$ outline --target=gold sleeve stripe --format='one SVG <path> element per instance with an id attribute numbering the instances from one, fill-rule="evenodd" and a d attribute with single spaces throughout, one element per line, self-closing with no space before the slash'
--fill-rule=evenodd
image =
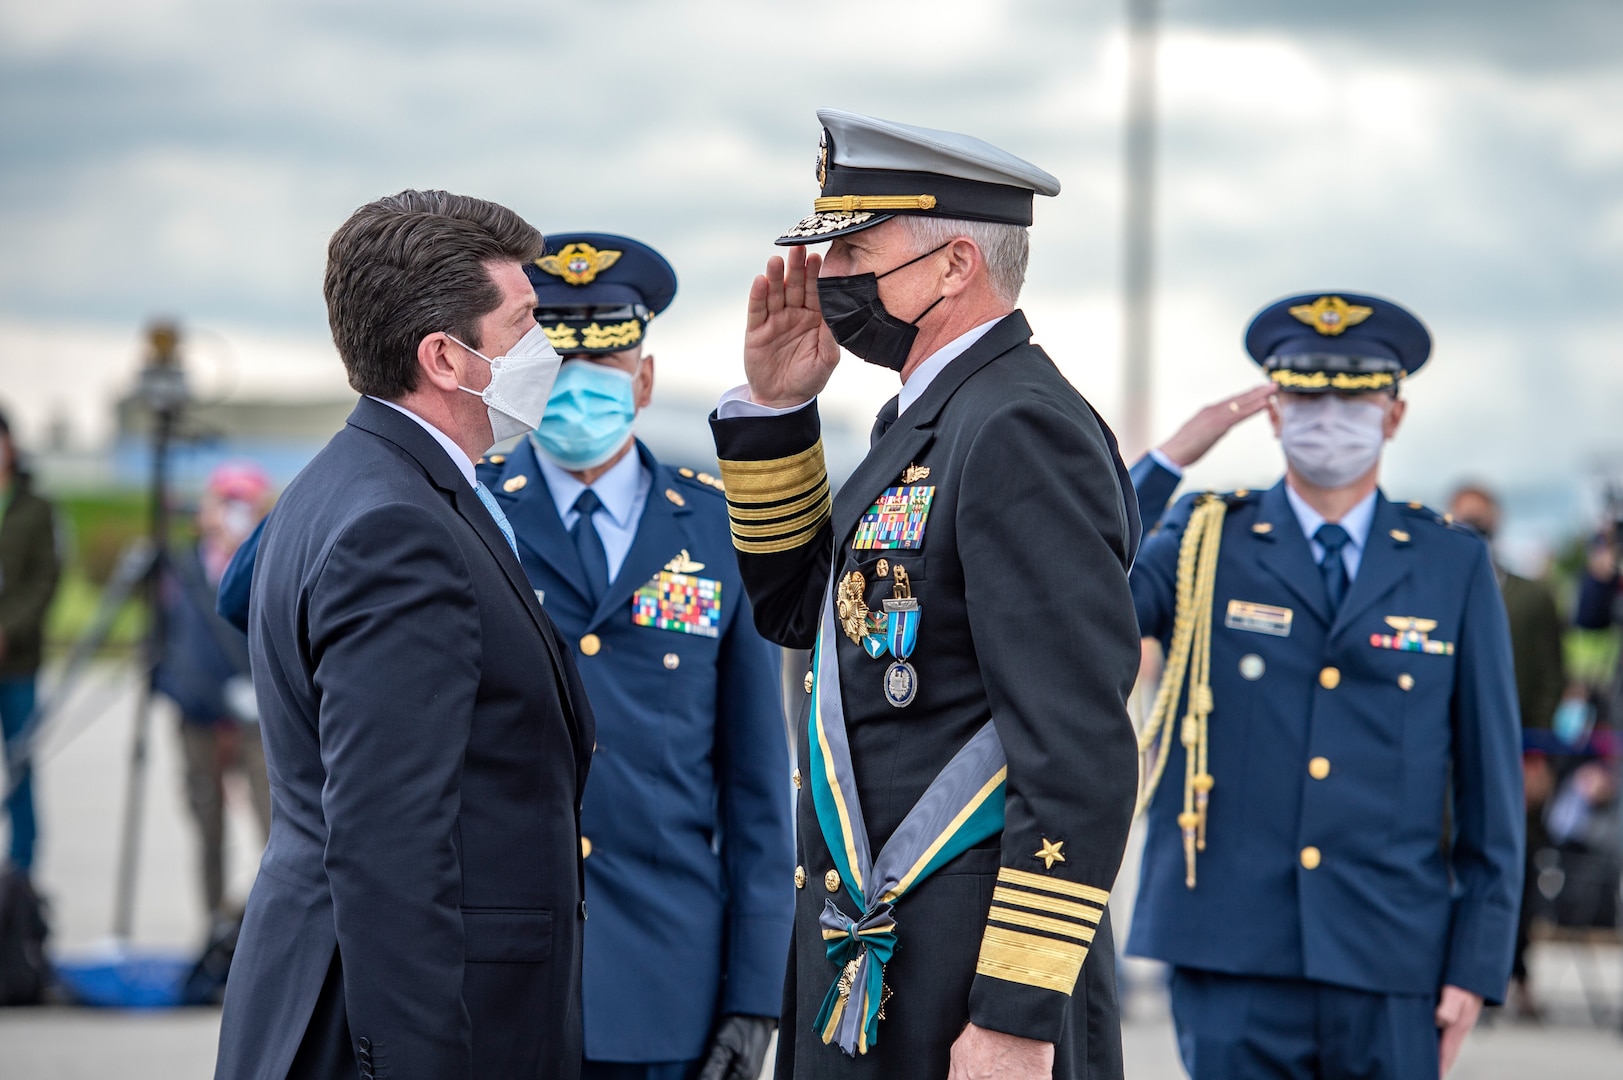
<path id="1" fill-rule="evenodd" d="M 831 515 L 831 509 L 825 511 L 806 528 L 796 533 L 772 540 L 754 541 L 734 537 L 734 548 L 745 554 L 770 554 L 791 550 L 810 542 Z"/>
<path id="2" fill-rule="evenodd" d="M 1093 941 L 1097 930 L 1091 926 L 1079 926 L 1073 923 L 1014 909 L 994 905 L 990 909 L 989 918 L 994 921 L 1009 926 L 1030 928 L 1077 939 L 1089 943 Z"/>
<path id="3" fill-rule="evenodd" d="M 730 518 L 733 536 L 753 539 L 779 535 L 802 528 L 809 521 L 822 518 L 831 512 L 831 495 L 825 487 L 818 498 L 800 511 L 789 515 L 778 515 L 771 521 L 748 524 L 742 523 L 735 517 Z"/>
<path id="4" fill-rule="evenodd" d="M 1078 898 L 1102 906 L 1107 905 L 1110 895 L 1108 891 L 1082 884 L 1007 867 L 999 870 L 998 880 L 1003 883 Z"/>
<path id="5" fill-rule="evenodd" d="M 760 461 L 718 461 L 727 493 L 733 501 L 748 503 L 773 502 L 799 496 L 826 478 L 823 446 L 820 440 L 804 451 L 783 458 Z"/>
<path id="6" fill-rule="evenodd" d="M 1012 904 L 1066 916 L 1078 921 L 1096 925 L 1102 917 L 1102 910 L 1095 908 L 1038 894 L 1020 891 L 998 886 L 994 891 L 994 900 L 1000 903 Z"/>
<path id="7" fill-rule="evenodd" d="M 825 476 L 814 488 L 802 495 L 789 501 L 765 505 L 744 503 L 729 497 L 728 512 L 732 521 L 770 521 L 789 517 L 812 506 L 820 499 L 829 495 L 829 485 Z"/>
<path id="8" fill-rule="evenodd" d="M 1071 995 L 1088 951 L 1086 947 L 1041 936 L 988 925 L 985 931 L 977 965 L 977 973 L 1006 981 Z"/>

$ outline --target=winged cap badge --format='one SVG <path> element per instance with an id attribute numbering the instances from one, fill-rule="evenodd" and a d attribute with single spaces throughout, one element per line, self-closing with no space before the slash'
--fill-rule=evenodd
<path id="1" fill-rule="evenodd" d="M 587 243 L 570 243 L 554 255 L 545 255 L 535 261 L 535 265 L 545 272 L 560 277 L 569 285 L 578 286 L 590 284 L 599 274 L 615 264 L 623 253 L 615 250 L 599 250 Z"/>
<path id="2" fill-rule="evenodd" d="M 682 549 L 677 556 L 673 557 L 663 568 L 667 571 L 680 574 L 691 574 L 705 569 L 705 564 L 693 560 L 686 549 Z"/>
<path id="3" fill-rule="evenodd" d="M 1338 296 L 1322 296 L 1311 304 L 1291 306 L 1289 314 L 1326 336 L 1338 336 L 1348 328 L 1364 321 L 1374 313 L 1372 307 L 1350 304 Z"/>

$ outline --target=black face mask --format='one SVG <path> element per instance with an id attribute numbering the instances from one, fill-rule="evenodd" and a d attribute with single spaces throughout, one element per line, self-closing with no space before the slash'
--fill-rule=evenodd
<path id="1" fill-rule="evenodd" d="M 817 279 L 819 305 L 824 319 L 839 345 L 868 362 L 900 372 L 905 366 L 918 331 L 917 323 L 946 297 L 939 297 L 911 322 L 901 321 L 887 311 L 878 294 L 878 280 L 942 250 L 948 244 L 944 244 L 880 275 L 870 273 L 842 276 L 825 276 Z"/>

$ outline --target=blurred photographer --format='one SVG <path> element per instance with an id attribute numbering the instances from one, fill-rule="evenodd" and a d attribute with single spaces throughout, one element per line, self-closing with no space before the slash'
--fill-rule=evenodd
<path id="1" fill-rule="evenodd" d="M 245 776 L 262 834 L 269 834 L 270 798 L 245 636 L 215 614 L 217 584 L 233 554 L 269 510 L 273 498 L 269 479 L 253 464 L 225 464 L 211 472 L 197 512 L 198 543 L 192 550 L 175 554 L 162 591 L 166 614 L 166 649 L 155 680 L 158 690 L 173 700 L 179 710 L 188 807 L 199 829 L 201 874 L 205 906 L 212 923 L 227 918 L 224 893 L 225 778 L 234 771 Z"/>
<path id="2" fill-rule="evenodd" d="M 36 681 L 42 653 L 45 619 L 58 583 L 60 568 L 51 504 L 33 492 L 30 475 L 22 465 L 6 417 L 0 413 L 0 726 L 4 733 L 7 767 L 1 793 L 9 792 L 5 800 L 11 831 L 8 864 L 25 875 L 33 868 L 37 831 L 31 770 L 23 753 L 21 736 L 36 707 Z"/>

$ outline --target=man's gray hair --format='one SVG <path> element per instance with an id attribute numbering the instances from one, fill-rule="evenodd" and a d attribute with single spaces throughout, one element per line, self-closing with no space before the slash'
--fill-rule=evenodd
<path id="1" fill-rule="evenodd" d="M 908 214 L 899 216 L 920 253 L 929 251 L 962 236 L 972 240 L 980 250 L 987 266 L 989 281 L 997 297 L 1012 308 L 1017 303 L 1026 273 L 1029 254 L 1029 235 L 1026 227 L 1012 224 L 986 222 Z"/>

